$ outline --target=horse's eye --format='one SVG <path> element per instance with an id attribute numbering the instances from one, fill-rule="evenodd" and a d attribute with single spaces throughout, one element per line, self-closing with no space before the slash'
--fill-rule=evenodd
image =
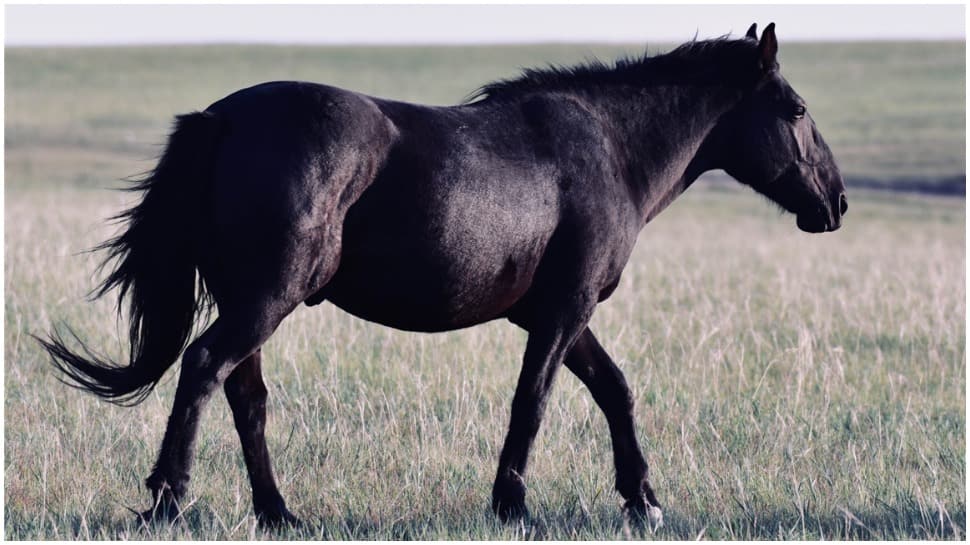
<path id="1" fill-rule="evenodd" d="M 796 120 L 801 119 L 805 116 L 806 112 L 805 106 L 801 105 L 796 105 L 792 112 L 792 118 Z"/>

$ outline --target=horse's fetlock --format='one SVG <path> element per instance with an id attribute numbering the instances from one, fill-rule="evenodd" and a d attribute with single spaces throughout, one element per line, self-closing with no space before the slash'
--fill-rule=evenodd
<path id="1" fill-rule="evenodd" d="M 183 497 L 187 489 L 189 478 L 188 474 L 174 477 L 157 470 L 151 473 L 145 482 L 147 488 L 151 490 L 155 498 L 170 496 L 177 500 Z"/>
<path id="2" fill-rule="evenodd" d="M 154 492 L 158 492 L 169 487 L 167 480 L 164 474 L 158 470 L 155 470 L 145 479 L 145 486 Z"/>
<path id="3" fill-rule="evenodd" d="M 527 514 L 525 501 L 526 491 L 526 486 L 521 475 L 513 470 L 500 473 L 493 487 L 492 510 L 503 520 L 521 518 Z"/>
<path id="4" fill-rule="evenodd" d="M 278 491 L 273 490 L 257 494 L 254 490 L 253 497 L 254 512 L 261 526 L 270 527 L 296 526 L 300 524 L 299 519 L 290 512 L 286 506 L 285 502 Z"/>
<path id="5" fill-rule="evenodd" d="M 626 500 L 634 500 L 642 496 L 643 481 L 640 479 L 618 479 L 615 488 L 620 495 Z"/>
<path id="6" fill-rule="evenodd" d="M 646 496 L 649 502 L 653 499 L 653 492 L 650 486 L 648 476 L 648 471 L 645 463 L 641 461 L 622 473 L 618 471 L 616 477 L 616 483 L 615 488 L 620 495 L 626 500 L 631 501 Z"/>

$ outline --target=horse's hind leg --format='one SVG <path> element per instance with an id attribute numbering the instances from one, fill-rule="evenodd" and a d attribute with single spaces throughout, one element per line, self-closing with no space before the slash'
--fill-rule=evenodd
<path id="1" fill-rule="evenodd" d="M 144 521 L 160 519 L 174 520 L 180 511 L 179 504 L 183 498 L 188 484 L 191 461 L 191 454 L 202 408 L 215 388 L 214 380 L 198 381 L 198 369 L 203 368 L 203 363 L 209 360 L 207 346 L 217 335 L 221 325 L 218 319 L 195 341 L 185 351 L 173 405 L 157 461 L 145 484 L 153 494 L 153 507 L 140 515 Z"/>
<path id="2" fill-rule="evenodd" d="M 616 487 L 625 501 L 625 508 L 634 514 L 647 516 L 655 527 L 662 523 L 662 515 L 656 498 L 648 480 L 648 468 L 640 449 L 636 438 L 633 414 L 633 397 L 622 373 L 598 342 L 592 332 L 587 327 L 565 358 L 565 364 L 588 388 L 607 419 L 612 439 L 616 472 Z"/>
<path id="3" fill-rule="evenodd" d="M 274 479 L 264 433 L 266 414 L 267 391 L 264 384 L 261 371 L 261 350 L 257 350 L 235 368 L 226 381 L 224 387 L 226 396 L 232 410 L 236 428 L 239 435 L 252 489 L 254 511 L 261 524 L 276 526 L 283 524 L 294 524 L 298 522 L 295 516 L 288 511 Z"/>
<path id="4" fill-rule="evenodd" d="M 165 518 L 172 520 L 177 517 L 189 480 L 195 440 L 202 411 L 213 393 L 227 378 L 237 365 L 254 353 L 271 334 L 280 321 L 295 305 L 285 306 L 267 304 L 250 307 L 251 312 L 230 312 L 222 315 L 185 351 L 172 410 L 157 461 L 145 484 L 153 492 L 154 502 L 152 509 L 142 514 L 143 520 Z"/>

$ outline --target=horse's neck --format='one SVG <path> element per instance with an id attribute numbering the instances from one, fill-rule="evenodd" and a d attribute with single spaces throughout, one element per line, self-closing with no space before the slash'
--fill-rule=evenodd
<path id="1" fill-rule="evenodd" d="M 740 93 L 727 88 L 718 90 L 670 86 L 653 89 L 646 93 L 620 93 L 600 103 L 609 111 L 617 129 L 617 145 L 625 162 L 626 183 L 630 185 L 632 196 L 646 223 L 664 209 L 703 173 L 716 167 L 702 150 L 702 146 L 721 116 L 740 100 Z"/>

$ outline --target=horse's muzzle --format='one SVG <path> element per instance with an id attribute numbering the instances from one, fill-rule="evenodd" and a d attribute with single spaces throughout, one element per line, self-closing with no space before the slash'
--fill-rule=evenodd
<path id="1" fill-rule="evenodd" d="M 796 219 L 796 224 L 800 230 L 810 233 L 823 233 L 834 229 L 830 229 L 829 219 L 815 215 L 799 214 Z"/>
<path id="2" fill-rule="evenodd" d="M 840 192 L 836 198 L 834 198 L 832 203 L 820 203 L 810 210 L 798 213 L 796 219 L 796 224 L 802 231 L 810 233 L 820 233 L 834 231 L 838 230 L 841 226 L 841 220 L 847 211 L 847 200 L 844 192 Z"/>

